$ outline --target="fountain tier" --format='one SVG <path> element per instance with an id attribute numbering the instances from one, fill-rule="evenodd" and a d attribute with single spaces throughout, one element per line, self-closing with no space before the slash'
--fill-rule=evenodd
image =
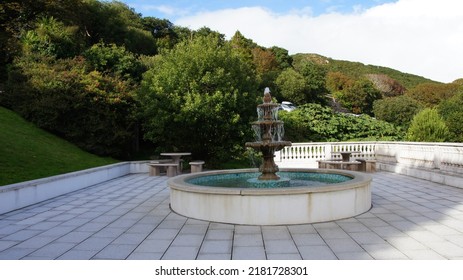
<path id="1" fill-rule="evenodd" d="M 256 142 L 249 142 L 245 143 L 245 146 L 262 152 L 263 162 L 259 170 L 262 174 L 258 178 L 258 180 L 278 180 L 281 178 L 276 174 L 279 170 L 274 161 L 274 156 L 275 152 L 280 150 L 287 146 L 291 146 L 291 142 L 282 140 L 284 135 L 284 126 L 283 122 L 278 120 L 278 110 L 280 106 L 279 104 L 271 102 L 270 90 L 266 87 L 263 100 L 264 103 L 257 106 L 258 121 L 252 123 L 252 127 L 255 133 Z"/>

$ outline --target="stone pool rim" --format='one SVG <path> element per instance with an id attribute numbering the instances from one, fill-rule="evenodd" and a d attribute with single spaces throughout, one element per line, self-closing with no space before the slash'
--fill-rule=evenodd
<path id="1" fill-rule="evenodd" d="M 306 187 L 270 188 L 232 188 L 194 185 L 186 182 L 186 180 L 202 176 L 243 172 L 255 172 L 255 169 L 224 170 L 187 174 L 171 178 L 167 181 L 170 191 L 170 207 L 173 212 L 183 216 L 204 221 L 243 225 L 293 225 L 332 221 L 356 216 L 371 210 L 371 175 L 351 171 L 320 169 L 291 169 L 287 168 L 280 171 L 300 172 L 334 173 L 352 177 L 349 181 L 316 187 L 310 186 Z"/>
<path id="2" fill-rule="evenodd" d="M 319 186 L 304 186 L 280 188 L 245 188 L 235 187 L 237 188 L 207 186 L 189 183 L 187 180 L 200 177 L 215 175 L 241 173 L 257 173 L 259 169 L 254 168 L 250 169 L 233 169 L 209 171 L 197 173 L 190 173 L 170 178 L 168 181 L 168 185 L 171 189 L 184 191 L 187 192 L 194 192 L 216 194 L 230 194 L 253 195 L 272 195 L 312 193 L 338 191 L 349 189 L 357 188 L 359 183 L 367 181 L 371 183 L 372 177 L 365 173 L 343 170 L 332 169 L 290 168 L 286 168 L 280 169 L 280 172 L 291 172 L 333 174 L 342 175 L 353 179 L 338 183 L 331 183 Z"/>

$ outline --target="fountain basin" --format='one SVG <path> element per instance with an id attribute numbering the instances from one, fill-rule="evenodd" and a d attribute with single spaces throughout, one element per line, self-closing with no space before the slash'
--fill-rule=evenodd
<path id="1" fill-rule="evenodd" d="M 226 170 L 187 174 L 170 178 L 167 183 L 170 188 L 170 197 L 171 209 L 178 214 L 192 218 L 215 222 L 249 225 L 284 225 L 323 222 L 352 217 L 368 211 L 371 207 L 371 176 L 363 173 L 349 171 L 328 169 L 281 169 L 281 172 L 305 172 L 321 174 L 337 174 L 349 177 L 349 181 L 318 186 L 313 185 L 277 188 L 219 187 L 192 184 L 190 180 L 199 180 L 203 177 L 225 174 L 246 173 L 256 173 L 257 169 L 241 169 L 237 170 Z"/>

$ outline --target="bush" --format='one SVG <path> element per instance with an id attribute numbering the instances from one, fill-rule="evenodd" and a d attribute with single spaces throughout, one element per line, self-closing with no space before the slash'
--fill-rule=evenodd
<path id="1" fill-rule="evenodd" d="M 417 114 L 413 119 L 407 133 L 407 140 L 411 141 L 424 142 L 444 142 L 448 140 L 450 136 L 450 133 L 443 119 L 439 115 L 437 110 L 435 109 L 426 108 Z"/>
<path id="2" fill-rule="evenodd" d="M 388 123 L 383 121 L 379 121 L 366 115 L 359 116 L 335 113 L 328 107 L 324 107 L 317 104 L 306 104 L 291 112 L 280 112 L 280 119 L 284 121 L 285 127 L 286 139 L 295 142 L 308 142 L 362 140 L 399 140 L 403 138 L 403 132 L 399 129 Z"/>

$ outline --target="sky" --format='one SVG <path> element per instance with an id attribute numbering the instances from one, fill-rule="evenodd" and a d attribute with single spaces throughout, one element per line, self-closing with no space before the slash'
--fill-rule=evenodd
<path id="1" fill-rule="evenodd" d="M 433 80 L 447 83 L 463 77 L 463 1 L 459 0 L 278 0 L 236 0 L 232 1 L 218 0 L 195 1 L 179 0 L 124 0 L 126 4 L 142 15 L 168 19 L 174 24 L 195 30 L 205 26 L 226 35 L 229 40 L 237 30 L 245 36 L 263 47 L 277 46 L 287 49 L 290 54 L 303 53 L 315 53 L 335 59 L 346 60 L 393 68 L 403 72 L 419 75 Z"/>

